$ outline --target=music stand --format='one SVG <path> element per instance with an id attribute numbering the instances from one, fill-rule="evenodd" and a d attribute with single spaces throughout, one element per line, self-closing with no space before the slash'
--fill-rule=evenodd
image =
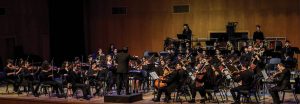
<path id="1" fill-rule="evenodd" d="M 177 34 L 177 38 L 181 40 L 187 39 L 187 35 L 179 34 Z"/>
<path id="2" fill-rule="evenodd" d="M 267 87 L 266 83 L 268 83 L 267 79 L 269 79 L 269 75 L 268 77 L 266 70 L 262 70 L 261 73 L 263 75 L 264 81 L 263 86 L 263 90 L 264 96 L 263 94 L 264 100 L 263 98 L 265 104 L 265 99 L 267 98 L 265 98 L 267 91 Z"/>
<path id="3" fill-rule="evenodd" d="M 160 55 L 161 56 L 166 57 L 170 54 L 167 52 L 163 51 L 159 53 Z"/>
<path id="4" fill-rule="evenodd" d="M 159 80 L 159 78 L 156 72 L 154 71 L 153 71 L 149 73 L 150 77 L 155 81 L 155 80 Z M 155 98 L 155 93 L 154 96 L 153 98 Z M 155 88 L 154 91 L 155 92 L 156 92 Z M 153 86 L 155 86 L 154 84 Z"/>
<path id="5" fill-rule="evenodd" d="M 148 54 L 151 58 L 153 56 L 154 57 L 158 57 L 158 53 L 156 52 L 149 52 Z"/>
<path id="6" fill-rule="evenodd" d="M 149 73 L 152 79 L 157 80 L 155 79 L 159 79 L 159 78 L 156 72 L 154 71 L 153 71 Z"/>

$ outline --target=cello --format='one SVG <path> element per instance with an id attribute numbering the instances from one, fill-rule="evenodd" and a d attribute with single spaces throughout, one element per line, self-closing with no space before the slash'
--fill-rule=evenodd
<path id="1" fill-rule="evenodd" d="M 154 87 L 157 89 L 162 88 L 167 86 L 167 83 L 163 83 L 162 81 L 166 80 L 166 79 L 172 72 L 170 68 L 169 68 L 167 64 L 166 65 L 164 68 L 164 72 L 163 76 L 158 79 L 157 78 L 154 82 Z"/>

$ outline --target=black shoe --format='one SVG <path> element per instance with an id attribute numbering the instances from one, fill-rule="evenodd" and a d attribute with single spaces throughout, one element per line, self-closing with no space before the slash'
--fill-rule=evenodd
<path id="1" fill-rule="evenodd" d="M 92 98 L 90 95 L 86 95 L 88 96 L 84 97 L 84 99 L 89 100 Z"/>
<path id="2" fill-rule="evenodd" d="M 99 93 L 94 93 L 93 96 L 99 96 Z"/>
<path id="3" fill-rule="evenodd" d="M 155 102 L 160 102 L 160 99 L 156 98 L 157 99 L 151 99 Z"/>
<path id="4" fill-rule="evenodd" d="M 63 98 L 65 96 L 61 95 L 57 95 L 58 98 Z"/>
<path id="5" fill-rule="evenodd" d="M 201 98 L 200 103 L 204 103 L 206 100 L 207 99 L 202 99 Z"/>
<path id="6" fill-rule="evenodd" d="M 126 93 L 126 95 L 130 95 L 132 93 Z"/>
<path id="7" fill-rule="evenodd" d="M 39 94 L 37 93 L 32 94 L 36 97 L 39 97 Z"/>
<path id="8" fill-rule="evenodd" d="M 242 104 L 239 102 L 232 102 L 234 103 L 230 103 L 233 104 Z"/>
<path id="9" fill-rule="evenodd" d="M 22 92 L 18 91 L 17 94 L 22 94 Z"/>
<path id="10" fill-rule="evenodd" d="M 196 103 L 195 100 L 196 99 L 191 99 L 191 100 L 187 102 L 191 103 Z"/>
<path id="11" fill-rule="evenodd" d="M 170 99 L 169 98 L 165 98 L 164 101 L 164 102 L 169 103 L 170 103 Z"/>

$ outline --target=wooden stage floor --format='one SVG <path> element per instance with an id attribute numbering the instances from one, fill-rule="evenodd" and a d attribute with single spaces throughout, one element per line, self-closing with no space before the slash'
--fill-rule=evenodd
<path id="1" fill-rule="evenodd" d="M 28 97 L 26 93 L 20 94 L 22 95 L 12 94 L 7 94 L 3 92 L 5 92 L 5 88 L 6 87 L 2 86 L 0 88 L 0 104 L 99 104 L 104 103 L 104 97 L 102 97 L 96 96 L 89 100 L 85 100 L 81 98 L 77 99 L 73 97 L 64 98 L 50 97 L 47 95 L 42 95 L 39 97 L 35 97 L 29 93 Z M 152 100 L 153 96 L 153 92 L 143 93 L 143 100 L 135 102 L 133 103 L 138 104 L 151 104 L 155 103 Z M 286 93 L 286 96 L 284 104 L 296 104 L 293 97 L 291 93 Z M 266 104 L 270 104 L 272 103 L 271 99 L 272 100 L 270 96 L 266 96 L 265 103 Z M 232 102 L 232 98 L 233 97 L 229 96 L 229 101 L 224 102 L 227 104 L 233 103 Z M 196 101 L 198 103 L 200 103 L 200 96 L 197 92 L 197 96 Z M 183 97 L 184 102 L 182 103 L 188 104 L 188 103 Z M 160 102 L 156 104 L 164 103 L 162 99 L 161 102 Z M 181 103 L 179 102 L 172 102 L 171 100 L 171 103 Z M 212 103 L 210 102 L 206 102 L 207 104 Z M 300 97 L 299 96 L 298 94 L 298 100 Z M 263 100 L 260 102 L 263 103 Z M 164 96 L 161 97 L 164 98 Z M 220 98 L 220 96 L 217 97 Z M 254 98 L 253 101 L 255 101 Z"/>

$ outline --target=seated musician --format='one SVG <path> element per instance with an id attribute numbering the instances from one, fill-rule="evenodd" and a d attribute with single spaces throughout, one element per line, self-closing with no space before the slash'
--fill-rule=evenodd
<path id="1" fill-rule="evenodd" d="M 249 90 L 251 89 L 251 85 L 253 80 L 253 76 L 254 74 L 252 70 L 247 69 L 248 67 L 248 65 L 244 64 L 241 67 L 241 68 L 240 72 L 232 79 L 236 82 L 241 82 L 241 85 L 238 86 L 231 89 L 230 91 L 234 101 L 234 104 L 239 104 L 240 102 L 241 90 Z"/>
<path id="2" fill-rule="evenodd" d="M 12 83 L 13 84 L 13 88 L 14 92 L 18 92 L 18 89 L 20 84 L 20 80 L 18 78 L 16 73 L 18 72 L 19 68 L 16 66 L 14 66 L 13 61 L 14 60 L 8 59 L 7 62 L 7 64 L 5 68 L 4 67 L 4 71 L 6 74 L 6 80 L 8 83 Z"/>
<path id="3" fill-rule="evenodd" d="M 170 73 L 166 79 L 162 81 L 162 83 L 166 83 L 168 85 L 164 87 L 159 87 L 158 89 L 158 93 L 156 98 L 152 100 L 155 102 L 159 102 L 161 97 L 162 92 L 165 92 L 165 100 L 163 101 L 168 102 L 171 98 L 171 92 L 177 88 L 182 86 L 182 84 L 184 81 L 184 77 L 185 71 L 181 68 L 184 66 L 180 63 L 177 63 L 176 66 L 176 70 Z"/>
<path id="4" fill-rule="evenodd" d="M 274 104 L 280 104 L 280 100 L 278 92 L 283 90 L 285 89 L 289 89 L 291 88 L 290 81 L 291 74 L 289 69 L 287 68 L 285 68 L 284 64 L 281 63 L 277 65 L 278 70 L 279 71 L 272 75 L 271 78 L 274 78 L 274 83 L 275 81 L 277 85 L 276 86 L 269 89 L 269 91 L 272 97 L 273 101 Z"/>
<path id="5" fill-rule="evenodd" d="M 195 87 L 192 91 L 191 89 L 192 96 L 192 100 L 188 102 L 192 103 L 196 103 L 195 102 L 196 91 L 198 90 L 202 98 L 200 101 L 202 103 L 203 103 L 207 100 L 213 99 L 212 98 L 212 96 L 210 92 L 206 92 L 205 90 L 214 90 L 218 88 L 222 75 L 221 77 L 221 71 L 217 68 L 216 64 L 213 65 L 204 67 L 205 71 L 202 72 L 202 74 L 204 74 L 202 79 L 198 79 L 200 78 L 198 76 L 195 83 Z M 203 83 L 205 84 L 198 86 L 200 85 L 196 83 Z M 198 66 L 196 67 L 199 67 L 199 63 Z M 207 94 L 208 96 L 208 97 L 206 96 Z"/>
<path id="6" fill-rule="evenodd" d="M 75 94 L 77 89 L 81 89 L 83 94 L 83 98 L 87 100 L 89 100 L 91 97 L 90 86 L 84 83 L 82 76 L 83 76 L 81 70 L 80 72 L 80 68 L 77 67 L 79 66 L 74 66 L 73 70 L 70 70 L 70 72 L 69 76 L 72 86 L 73 94 Z"/>
<path id="7" fill-rule="evenodd" d="M 98 66 L 96 62 L 93 62 L 91 68 L 91 69 L 88 74 L 89 79 L 89 83 L 90 85 L 94 85 L 96 90 L 97 91 L 93 94 L 94 96 L 97 95 L 99 96 L 100 94 L 100 90 L 103 86 L 101 82 L 104 81 L 105 81 L 105 74 L 103 68 L 102 69 L 99 65 Z"/>
<path id="8" fill-rule="evenodd" d="M 35 88 L 33 93 L 35 97 L 38 97 L 39 95 L 38 90 L 39 92 L 39 88 L 41 84 L 46 85 L 51 85 L 56 93 L 57 97 L 59 97 L 59 98 L 64 96 L 64 92 L 63 88 L 62 83 L 58 83 L 58 82 L 54 80 L 54 76 L 52 70 L 54 70 L 52 65 L 51 67 L 47 61 L 44 61 L 42 67 L 41 72 L 40 70 L 38 74 L 37 73 L 40 82 L 38 84 L 37 82 L 36 88 Z"/>
<path id="9" fill-rule="evenodd" d="M 33 91 L 33 87 L 32 84 L 33 86 L 34 76 L 34 72 L 33 68 L 29 62 L 27 61 L 26 61 L 23 67 L 24 71 L 23 69 L 23 79 L 27 81 L 29 84 L 27 85 L 28 91 Z M 24 85 L 24 87 L 25 93 L 27 89 L 26 89 Z"/>
<path id="10" fill-rule="evenodd" d="M 196 74 L 196 77 L 195 82 L 190 84 L 190 86 L 192 98 L 189 102 L 190 103 L 195 103 L 195 99 L 197 91 L 199 91 L 200 94 L 203 99 L 201 99 L 201 102 L 204 102 L 205 98 L 206 94 L 205 96 L 204 82 L 206 79 L 206 77 L 204 77 L 206 72 L 207 72 L 206 70 L 208 67 L 203 63 L 204 64 L 198 63 L 195 68 L 195 70 L 200 71 L 198 74 L 198 72 L 194 73 Z M 206 66 L 203 66 L 204 65 Z"/>

